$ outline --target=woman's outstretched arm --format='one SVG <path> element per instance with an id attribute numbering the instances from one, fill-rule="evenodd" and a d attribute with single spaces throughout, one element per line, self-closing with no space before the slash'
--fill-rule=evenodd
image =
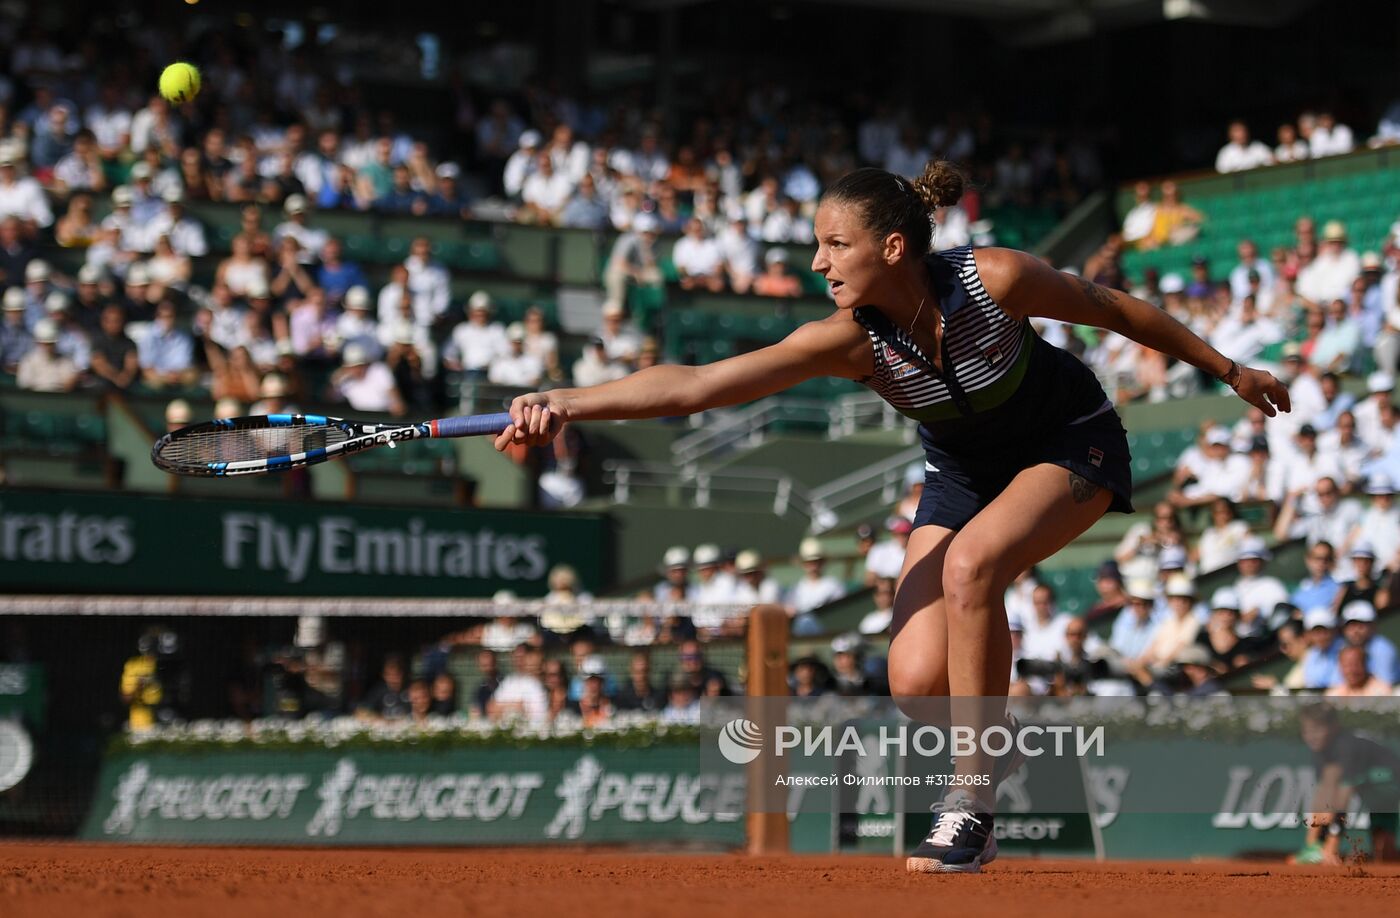
<path id="1" fill-rule="evenodd" d="M 512 445 L 538 445 L 549 441 L 567 421 L 614 420 L 678 416 L 750 401 L 778 392 L 820 375 L 858 378 L 872 371 L 869 340 L 849 315 L 838 313 L 829 318 L 804 324 L 778 343 L 752 352 L 703 366 L 662 365 L 645 369 L 619 380 L 590 387 L 559 389 L 516 397 L 510 408 L 513 425 L 496 438 L 495 447 L 501 451 Z"/>
<path id="2" fill-rule="evenodd" d="M 1010 314 L 1022 317 L 1038 316 L 1081 325 L 1094 326 L 1117 332 L 1143 345 L 1190 364 L 1227 383 L 1243 399 L 1271 416 L 1291 409 L 1287 387 L 1268 372 L 1242 366 L 1224 356 L 1166 312 L 1132 296 L 1059 271 L 1028 254 L 1012 250 L 990 248 L 977 251 L 977 268 L 990 295 Z"/>

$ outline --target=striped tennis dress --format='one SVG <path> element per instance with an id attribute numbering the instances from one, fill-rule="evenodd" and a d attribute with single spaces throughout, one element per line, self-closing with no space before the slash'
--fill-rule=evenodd
<path id="1" fill-rule="evenodd" d="M 1042 340 L 1027 320 L 1011 317 L 994 302 L 982 285 L 971 246 L 964 246 L 928 255 L 926 263 L 943 322 L 939 371 L 907 333 L 871 305 L 854 309 L 854 318 L 866 329 L 874 349 L 874 373 L 860 381 L 903 414 L 917 421 L 926 455 L 926 483 L 914 525 L 934 524 L 958 530 L 999 494 L 1020 471 L 1043 462 L 1061 466 L 1113 492 L 1112 511 L 1132 512 L 1130 458 L 1122 424 L 1092 371 L 1071 354 Z"/>

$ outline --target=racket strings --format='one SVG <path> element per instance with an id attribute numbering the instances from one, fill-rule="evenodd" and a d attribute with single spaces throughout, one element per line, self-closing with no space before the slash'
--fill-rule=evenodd
<path id="1" fill-rule="evenodd" d="M 187 435 L 175 437 L 165 443 L 160 451 L 160 457 L 169 463 L 200 466 L 215 462 L 237 462 L 287 456 L 333 445 L 349 439 L 352 435 L 340 427 L 309 425 L 289 427 L 190 431 Z"/>

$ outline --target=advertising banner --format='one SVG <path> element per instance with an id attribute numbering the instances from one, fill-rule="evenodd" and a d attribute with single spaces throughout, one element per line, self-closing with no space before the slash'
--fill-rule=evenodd
<path id="1" fill-rule="evenodd" d="M 487 596 L 502 588 L 524 596 L 543 595 L 547 571 L 560 562 L 574 566 L 588 590 L 602 589 L 608 582 L 609 523 L 605 516 L 468 509 L 416 509 L 335 504 L 179 499 L 140 495 L 0 491 L 0 591 L 21 592 L 235 595 L 393 596 L 440 597 Z"/>
<path id="2" fill-rule="evenodd" d="M 236 752 L 208 754 L 124 754 L 110 759 L 104 768 L 82 836 L 87 839 L 144 842 L 311 844 L 537 844 L 555 842 L 704 842 L 716 845 L 742 845 L 743 777 L 699 773 L 693 746 L 641 749 L 479 749 L 468 752 L 356 751 Z"/>

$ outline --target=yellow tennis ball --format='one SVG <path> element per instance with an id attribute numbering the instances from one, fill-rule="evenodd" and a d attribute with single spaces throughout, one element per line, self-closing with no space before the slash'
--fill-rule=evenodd
<path id="1" fill-rule="evenodd" d="M 201 77 L 197 68 L 186 62 L 176 62 L 166 67 L 159 78 L 159 92 L 167 100 L 173 103 L 180 104 L 191 101 L 198 95 L 201 87 Z"/>

